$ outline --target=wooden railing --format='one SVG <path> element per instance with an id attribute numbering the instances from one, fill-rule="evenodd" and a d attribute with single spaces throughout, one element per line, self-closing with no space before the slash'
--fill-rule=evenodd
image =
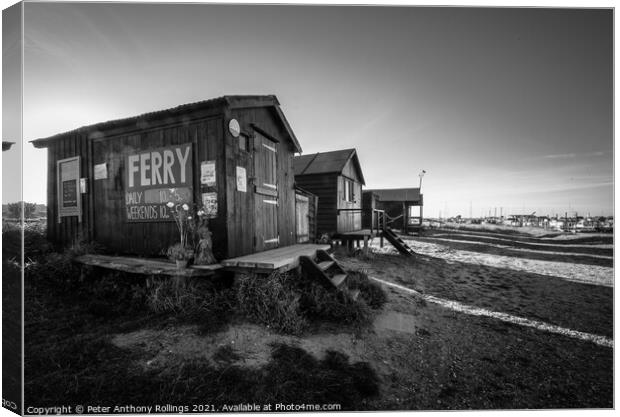
<path id="1" fill-rule="evenodd" d="M 403 215 L 402 214 L 395 217 L 390 217 L 390 216 L 386 214 L 386 219 L 387 217 L 386 224 L 390 224 L 399 219 L 403 217 Z"/>
<path id="2" fill-rule="evenodd" d="M 372 209 L 372 213 L 371 232 L 374 234 L 378 234 L 378 232 L 382 232 L 387 226 L 387 219 L 388 217 L 384 210 Z"/>

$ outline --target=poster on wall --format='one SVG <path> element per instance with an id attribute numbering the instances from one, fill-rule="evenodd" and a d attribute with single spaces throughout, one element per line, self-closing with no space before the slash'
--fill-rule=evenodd
<path id="1" fill-rule="evenodd" d="M 215 161 L 203 161 L 201 164 L 201 178 L 200 180 L 202 185 L 211 186 L 211 187 L 216 185 L 216 178 Z"/>
<path id="2" fill-rule="evenodd" d="M 107 165 L 104 161 L 104 163 L 94 165 L 94 179 L 96 180 L 103 179 L 107 179 Z"/>
<path id="3" fill-rule="evenodd" d="M 79 191 L 80 169 L 80 156 L 64 159 L 57 161 L 58 194 L 58 220 L 60 223 L 62 217 L 76 216 L 81 223 L 81 199 Z"/>
<path id="4" fill-rule="evenodd" d="M 236 176 L 237 190 L 241 192 L 247 192 L 247 188 L 246 169 L 243 167 L 236 166 Z"/>
<path id="5" fill-rule="evenodd" d="M 192 143 L 178 145 L 170 145 L 165 147 L 141 150 L 125 156 L 125 205 L 128 222 L 150 222 L 173 221 L 172 211 L 181 209 L 184 203 L 192 206 L 193 201 L 192 152 Z"/>
<path id="6" fill-rule="evenodd" d="M 65 208 L 78 207 L 77 200 L 77 188 L 75 180 L 68 180 L 66 181 L 62 181 L 62 207 Z"/>
<path id="7" fill-rule="evenodd" d="M 213 192 L 207 193 L 202 193 L 202 200 L 203 208 L 205 212 L 205 216 L 210 219 L 217 217 L 218 208 L 217 193 Z"/>

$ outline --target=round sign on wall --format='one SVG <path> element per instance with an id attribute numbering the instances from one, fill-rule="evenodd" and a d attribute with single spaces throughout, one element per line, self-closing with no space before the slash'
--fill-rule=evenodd
<path id="1" fill-rule="evenodd" d="M 230 120 L 229 125 L 229 130 L 233 137 L 237 138 L 240 134 L 240 126 L 237 120 L 233 118 L 233 119 Z"/>

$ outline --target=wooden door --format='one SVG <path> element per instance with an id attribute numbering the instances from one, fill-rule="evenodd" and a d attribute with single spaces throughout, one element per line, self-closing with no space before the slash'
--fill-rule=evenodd
<path id="1" fill-rule="evenodd" d="M 118 231 L 126 224 L 123 215 L 123 186 L 122 175 L 123 171 L 121 151 L 121 147 L 118 141 L 109 141 L 94 141 L 93 146 L 93 154 L 91 159 L 94 165 L 93 170 L 93 198 L 95 210 L 94 221 L 94 239 L 99 243 L 107 247 L 118 248 L 128 236 Z"/>
<path id="2" fill-rule="evenodd" d="M 304 243 L 309 241 L 309 198 L 300 194 L 296 194 L 296 239 L 297 243 Z"/>
<path id="3" fill-rule="evenodd" d="M 254 170 L 255 216 L 255 239 L 254 250 L 257 252 L 279 247 L 278 222 L 278 204 L 277 163 L 277 144 L 269 139 L 257 133 L 255 141 Z"/>
<path id="4" fill-rule="evenodd" d="M 338 208 L 342 209 L 337 216 L 337 233 L 344 233 L 361 230 L 362 225 L 361 208 L 361 184 L 339 175 L 338 180 L 338 193 L 339 197 Z"/>

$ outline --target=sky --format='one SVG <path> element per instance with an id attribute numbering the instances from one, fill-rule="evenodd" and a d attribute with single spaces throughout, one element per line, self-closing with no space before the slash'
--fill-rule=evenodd
<path id="1" fill-rule="evenodd" d="M 427 170 L 422 183 L 425 217 L 527 213 L 608 215 L 613 213 L 613 20 L 612 10 L 506 8 L 343 7 L 90 3 L 25 3 L 24 26 L 24 200 L 46 203 L 46 150 L 36 150 L 26 142 L 101 121 L 127 117 L 224 95 L 243 94 L 275 94 L 305 153 L 356 147 L 368 188 L 418 187 L 420 170 Z M 20 199 L 15 181 L 3 175 L 4 202 Z M 16 168 L 15 149 L 3 153 L 4 171 Z"/>

